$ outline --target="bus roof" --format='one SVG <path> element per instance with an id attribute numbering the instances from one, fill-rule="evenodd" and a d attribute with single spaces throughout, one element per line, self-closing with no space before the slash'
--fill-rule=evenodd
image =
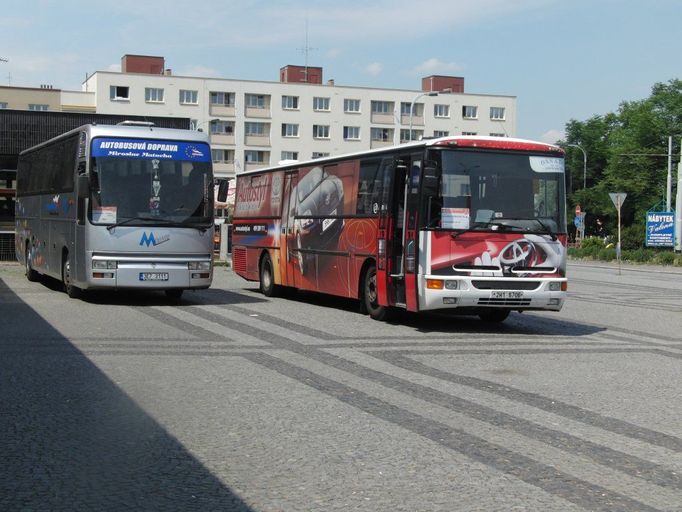
<path id="1" fill-rule="evenodd" d="M 425 138 L 419 141 L 412 142 L 391 146 L 332 156 L 315 159 L 298 161 L 287 160 L 277 165 L 243 172 L 238 175 L 251 174 L 311 166 L 334 162 L 345 159 L 376 155 L 391 152 L 430 147 L 468 148 L 542 152 L 560 155 L 566 153 L 560 146 L 526 139 L 488 136 L 448 136 L 436 138 Z"/>
<path id="2" fill-rule="evenodd" d="M 207 134 L 199 131 L 170 128 L 162 128 L 154 126 L 124 125 L 86 124 L 24 150 L 19 154 L 21 155 L 84 131 L 89 134 L 89 138 L 104 137 L 140 138 L 148 139 L 171 140 L 209 143 L 209 139 Z"/>

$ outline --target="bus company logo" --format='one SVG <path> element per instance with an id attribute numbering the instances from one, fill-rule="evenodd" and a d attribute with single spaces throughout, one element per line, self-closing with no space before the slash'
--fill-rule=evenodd
<path id="1" fill-rule="evenodd" d="M 170 235 L 166 234 L 159 237 L 158 240 L 155 237 L 153 232 L 150 232 L 148 236 L 146 230 L 142 235 L 139 245 L 141 246 L 146 245 L 148 248 L 151 244 L 153 246 L 157 246 L 169 241 L 170 239 Z"/>
<path id="2" fill-rule="evenodd" d="M 60 196 L 61 195 L 55 195 L 48 204 L 47 207 L 48 212 L 53 213 L 58 213 L 59 208 Z"/>
<path id="3" fill-rule="evenodd" d="M 185 155 L 190 158 L 200 158 L 204 157 L 204 153 L 199 149 L 195 146 L 192 145 L 188 145 L 185 150 Z"/>

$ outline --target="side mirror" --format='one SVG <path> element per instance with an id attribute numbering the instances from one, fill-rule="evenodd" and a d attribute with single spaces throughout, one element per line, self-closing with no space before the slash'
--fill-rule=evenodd
<path id="1" fill-rule="evenodd" d="M 218 180 L 218 188 L 216 200 L 220 202 L 226 202 L 229 189 L 229 183 L 227 179 L 223 179 Z"/>
<path id="2" fill-rule="evenodd" d="M 77 194 L 79 199 L 84 199 L 89 197 L 90 193 L 90 185 L 89 176 L 86 174 L 80 174 L 77 178 Z"/>

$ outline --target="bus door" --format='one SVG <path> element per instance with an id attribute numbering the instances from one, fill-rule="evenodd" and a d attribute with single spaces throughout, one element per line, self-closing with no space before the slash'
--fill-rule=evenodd
<path id="1" fill-rule="evenodd" d="M 390 276 L 389 286 L 387 292 L 393 304 L 400 306 L 405 306 L 404 269 L 404 258 L 405 208 L 408 166 L 404 158 L 395 159 L 393 170 L 393 179 L 389 186 L 391 187 L 390 195 L 387 228 L 388 233 L 387 250 L 388 268 Z"/>
<path id="2" fill-rule="evenodd" d="M 295 221 L 296 209 L 296 197 L 298 178 L 298 173 L 294 172 L 285 174 L 282 214 L 280 250 L 285 254 L 280 254 L 280 260 L 284 262 L 285 271 L 280 274 L 286 279 L 285 284 L 288 286 L 300 287 L 301 283 L 301 270 L 303 256 L 298 250 L 296 243 Z"/>
<path id="3" fill-rule="evenodd" d="M 405 201 L 403 265 L 406 307 L 408 311 L 418 311 L 418 228 L 418 220 L 420 179 L 422 168 L 423 153 L 411 153 L 407 159 L 408 167 L 408 176 Z"/>

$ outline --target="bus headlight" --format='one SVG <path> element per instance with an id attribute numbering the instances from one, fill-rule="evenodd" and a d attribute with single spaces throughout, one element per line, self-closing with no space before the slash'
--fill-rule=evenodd
<path id="1" fill-rule="evenodd" d="M 451 280 L 446 280 L 445 283 L 445 288 L 449 290 L 457 290 L 459 287 L 459 281 Z"/>
<path id="2" fill-rule="evenodd" d="M 189 270 L 199 270 L 210 271 L 211 267 L 211 262 L 209 261 L 190 261 L 189 263 L 188 261 L 188 266 Z"/>
<path id="3" fill-rule="evenodd" d="M 549 285 L 549 291 L 555 292 L 561 290 L 561 282 L 550 282 Z"/>
<path id="4" fill-rule="evenodd" d="M 115 260 L 102 260 L 98 259 L 96 260 L 92 260 L 92 268 L 95 269 L 116 269 L 117 267 L 117 261 Z"/>

